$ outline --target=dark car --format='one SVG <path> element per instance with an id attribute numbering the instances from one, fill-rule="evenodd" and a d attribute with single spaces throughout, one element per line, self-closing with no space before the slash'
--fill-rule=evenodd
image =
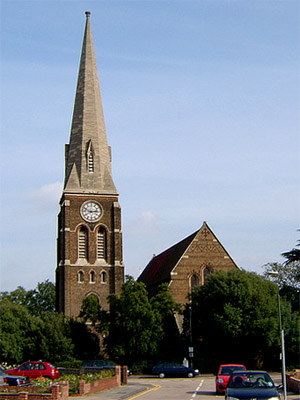
<path id="1" fill-rule="evenodd" d="M 7 374 L 6 370 L 0 367 L 0 387 L 1 385 L 18 386 L 23 385 L 28 383 L 28 379 L 26 377 L 20 376 L 12 376 Z"/>
<path id="2" fill-rule="evenodd" d="M 236 371 L 238 372 L 233 372 L 229 380 L 227 388 L 225 392 L 225 400 L 229 400 L 233 399 L 240 400 L 248 400 L 252 399 L 261 400 L 266 400 L 270 399 L 275 400 L 281 400 L 277 389 L 274 383 L 268 373 L 264 371 Z"/>
<path id="3" fill-rule="evenodd" d="M 98 370 L 109 369 L 113 369 L 115 368 L 117 364 L 113 361 L 107 360 L 87 360 L 89 361 L 84 361 L 82 367 L 83 368 L 85 372 L 97 372 Z M 127 368 L 127 375 L 131 375 L 131 373 Z"/>
<path id="4" fill-rule="evenodd" d="M 108 360 L 87 360 L 89 361 L 84 361 L 82 367 L 85 369 L 111 369 L 116 367 L 116 363 L 112 361 Z"/>
<path id="5" fill-rule="evenodd" d="M 199 372 L 197 369 L 189 368 L 179 363 L 169 362 L 163 362 L 165 363 L 160 363 L 154 366 L 153 370 L 153 374 L 157 375 L 161 378 L 168 377 L 188 377 L 190 378 L 195 376 L 199 374 Z"/>
<path id="6" fill-rule="evenodd" d="M 57 368 L 46 362 L 40 361 L 28 361 L 30 362 L 25 362 L 21 364 L 21 365 L 14 369 L 6 370 L 6 373 L 12 375 L 17 375 L 32 378 L 46 377 L 51 379 L 55 379 L 59 378 L 59 372 Z"/>
<path id="7" fill-rule="evenodd" d="M 231 375 L 234 371 L 242 370 L 246 370 L 245 366 L 241 364 L 221 364 L 219 367 L 218 372 L 216 376 L 216 383 L 215 381 L 216 387 L 216 392 L 217 394 L 221 394 L 225 393 L 226 388 L 230 377 Z"/>

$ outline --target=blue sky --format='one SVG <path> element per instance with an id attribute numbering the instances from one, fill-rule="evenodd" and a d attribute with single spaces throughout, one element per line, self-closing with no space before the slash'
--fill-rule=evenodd
<path id="1" fill-rule="evenodd" d="M 64 146 L 68 141 L 85 20 L 85 10 L 91 11 L 91 23 L 97 60 L 108 140 L 113 152 L 113 177 L 120 194 L 123 225 L 124 258 L 126 273 L 136 278 L 152 257 L 194 232 L 205 220 L 240 268 L 261 273 L 265 263 L 283 260 L 280 254 L 296 245 L 299 235 L 299 85 L 299 2 L 292 0 L 246 1 L 242 0 L 154 1 L 27 1 L 1 0 L 1 279 L 0 291 L 13 290 L 20 285 L 29 290 L 47 278 L 54 282 L 58 204 L 61 193 L 64 170 Z"/>

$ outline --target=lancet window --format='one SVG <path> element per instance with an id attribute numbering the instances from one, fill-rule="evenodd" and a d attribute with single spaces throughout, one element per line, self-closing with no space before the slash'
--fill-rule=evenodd
<path id="1" fill-rule="evenodd" d="M 106 245 L 107 240 L 106 236 L 106 232 L 105 228 L 101 227 L 100 227 L 97 233 L 97 259 L 106 259 L 106 249 L 107 243 Z"/>
<path id="2" fill-rule="evenodd" d="M 81 271 L 79 271 L 78 274 L 77 279 L 78 277 L 78 283 L 80 283 L 84 282 L 84 273 Z"/>
<path id="3" fill-rule="evenodd" d="M 208 275 L 211 273 L 210 269 L 206 267 L 203 272 L 203 283 L 205 284 L 207 280 Z"/>
<path id="4" fill-rule="evenodd" d="M 190 279 L 190 285 L 191 289 L 193 289 L 197 286 L 199 285 L 199 280 L 197 275 L 195 274 L 193 274 Z"/>
<path id="5" fill-rule="evenodd" d="M 104 271 L 102 271 L 101 274 L 101 283 L 107 283 L 107 273 Z"/>
<path id="6" fill-rule="evenodd" d="M 87 259 L 88 240 L 88 233 L 85 227 L 81 227 L 78 232 L 78 258 L 81 259 Z"/>
<path id="7" fill-rule="evenodd" d="M 96 278 L 95 280 L 95 278 L 96 276 L 94 271 L 90 271 L 90 283 L 95 283 Z"/>

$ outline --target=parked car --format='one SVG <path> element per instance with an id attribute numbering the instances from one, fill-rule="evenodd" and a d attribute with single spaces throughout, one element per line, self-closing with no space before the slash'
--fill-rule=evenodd
<path id="1" fill-rule="evenodd" d="M 28 383 L 28 378 L 21 376 L 12 376 L 7 374 L 6 370 L 0 367 L 0 385 L 18 386 L 23 385 Z"/>
<path id="2" fill-rule="evenodd" d="M 264 371 L 237 371 L 233 372 L 229 380 L 227 388 L 225 392 L 225 400 L 235 399 L 240 400 L 248 399 L 265 400 L 281 400 L 277 388 L 268 373 Z"/>
<path id="3" fill-rule="evenodd" d="M 245 366 L 241 364 L 221 364 L 219 367 L 218 372 L 216 376 L 216 383 L 215 381 L 216 387 L 216 393 L 219 394 L 224 394 L 230 377 L 233 372 L 236 371 L 242 370 L 246 370 Z"/>
<path id="4" fill-rule="evenodd" d="M 25 362 L 21 364 L 21 365 L 14 369 L 7 370 L 6 373 L 12 375 L 16 375 L 23 376 L 31 378 L 46 377 L 51 379 L 55 379 L 59 378 L 59 372 L 57 368 L 46 362 L 40 361 L 31 361 L 29 362 Z"/>
<path id="5" fill-rule="evenodd" d="M 89 361 L 84 361 L 82 366 L 85 371 L 90 372 L 88 371 L 93 371 L 97 372 L 98 369 L 102 370 L 105 369 L 111 369 L 115 368 L 117 364 L 113 361 L 107 360 L 87 360 Z M 132 374 L 131 373 L 129 369 L 127 369 L 127 374 L 128 376 Z"/>
<path id="6" fill-rule="evenodd" d="M 116 364 L 115 362 L 107 360 L 87 360 L 89 361 L 84 361 L 82 366 L 86 369 L 86 368 L 93 369 L 108 369 L 115 368 Z"/>
<path id="7" fill-rule="evenodd" d="M 153 368 L 153 375 L 157 375 L 161 378 L 168 377 L 188 377 L 190 378 L 195 376 L 199 374 L 199 370 L 187 367 L 179 363 L 171 362 L 163 362 L 165 363 L 160 363 L 156 364 Z"/>

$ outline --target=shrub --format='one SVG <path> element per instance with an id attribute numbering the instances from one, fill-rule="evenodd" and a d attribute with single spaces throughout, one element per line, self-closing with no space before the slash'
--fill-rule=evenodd
<path id="1" fill-rule="evenodd" d="M 67 375 L 63 376 L 58 379 L 54 380 L 47 378 L 39 378 L 31 381 L 32 384 L 36 386 L 38 393 L 42 389 L 44 393 L 50 391 L 50 388 L 53 383 L 63 381 L 69 381 L 69 394 L 79 394 L 79 381 L 84 380 L 88 383 L 97 380 L 111 377 L 115 375 L 115 370 L 104 370 L 100 372 L 95 374 Z"/>

